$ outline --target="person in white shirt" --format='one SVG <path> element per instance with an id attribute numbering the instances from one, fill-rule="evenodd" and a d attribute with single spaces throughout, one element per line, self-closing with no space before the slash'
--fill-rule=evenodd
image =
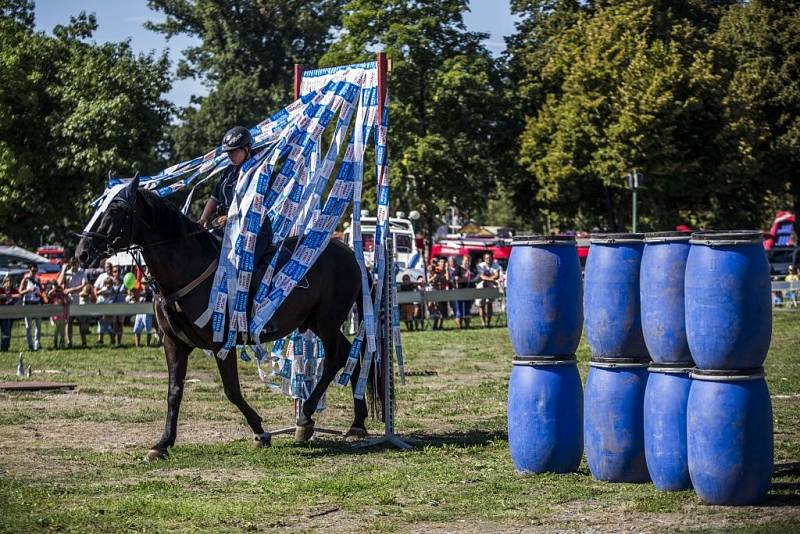
<path id="1" fill-rule="evenodd" d="M 502 274 L 502 268 L 493 258 L 491 253 L 485 253 L 483 257 L 483 261 L 477 265 L 477 287 L 497 287 Z M 481 323 L 484 328 L 488 328 L 490 326 L 493 313 L 493 299 L 488 298 L 478 299 L 477 303 L 479 307 Z"/>
<path id="2" fill-rule="evenodd" d="M 83 289 L 87 282 L 87 276 L 85 270 L 81 268 L 77 258 L 73 257 L 63 266 L 57 281 L 59 285 L 65 288 L 64 293 L 68 297 L 70 306 L 79 305 L 80 298 L 79 295 Z M 77 317 L 82 348 L 87 346 L 87 335 L 89 331 L 89 317 L 82 316 Z M 72 320 L 68 316 L 67 321 L 67 348 L 72 348 L 74 339 L 73 334 Z"/>
<path id="3" fill-rule="evenodd" d="M 42 303 L 43 299 L 41 283 L 37 277 L 38 267 L 35 263 L 29 264 L 29 271 L 25 274 L 20 283 L 19 289 L 19 293 L 22 298 L 23 305 L 37 305 Z M 38 351 L 41 345 L 41 317 L 31 318 L 26 317 L 24 321 L 28 346 L 30 351 Z"/>

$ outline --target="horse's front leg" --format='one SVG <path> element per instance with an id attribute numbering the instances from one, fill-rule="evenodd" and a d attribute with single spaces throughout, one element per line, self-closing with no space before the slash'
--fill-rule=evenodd
<path id="1" fill-rule="evenodd" d="M 216 357 L 216 360 L 227 399 L 239 409 L 246 419 L 254 434 L 254 447 L 270 446 L 271 442 L 271 438 L 270 434 L 264 431 L 261 418 L 249 405 L 242 396 L 238 374 L 237 354 L 235 350 L 231 350 L 223 361 Z"/>
<path id="2" fill-rule="evenodd" d="M 164 350 L 166 357 L 169 375 L 169 382 L 167 398 L 167 412 L 164 432 L 160 440 L 151 449 L 144 458 L 148 461 L 153 461 L 159 459 L 166 459 L 168 455 L 168 448 L 174 445 L 177 431 L 177 421 L 184 388 L 184 384 L 188 363 L 188 357 L 192 349 L 181 342 L 172 339 L 169 335 L 165 335 L 163 341 Z"/>

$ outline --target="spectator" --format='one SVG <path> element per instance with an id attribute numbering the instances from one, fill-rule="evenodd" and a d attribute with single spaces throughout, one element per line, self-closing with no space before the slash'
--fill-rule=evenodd
<path id="1" fill-rule="evenodd" d="M 429 282 L 434 290 L 446 290 L 448 287 L 446 260 L 441 258 L 431 265 L 431 271 L 428 278 Z M 432 320 L 432 330 L 441 330 L 443 327 L 443 322 L 447 315 L 448 302 L 430 302 L 428 308 L 429 314 Z"/>
<path id="2" fill-rule="evenodd" d="M 80 301 L 79 293 L 82 292 L 88 280 L 85 270 L 81 268 L 76 257 L 72 257 L 64 266 L 58 278 L 57 282 L 64 288 L 64 292 L 67 297 L 70 306 L 79 305 Z M 77 319 L 79 333 L 81 340 L 81 346 L 85 348 L 87 345 L 87 337 L 89 330 L 89 317 L 85 316 L 78 316 Z M 67 348 L 71 348 L 74 344 L 74 340 L 72 318 L 68 315 L 66 324 L 67 344 Z"/>
<path id="3" fill-rule="evenodd" d="M 110 344 L 113 345 L 115 340 L 114 329 L 114 317 L 109 315 L 102 315 L 99 321 L 97 330 L 98 336 L 97 345 L 104 345 L 104 336 L 107 332 L 110 337 Z M 115 291 L 113 285 L 113 278 L 109 276 L 105 277 L 101 288 L 97 292 L 97 304 L 111 304 L 114 300 Z"/>
<path id="4" fill-rule="evenodd" d="M 425 303 L 425 297 L 424 293 L 427 289 L 427 284 L 425 283 L 424 276 L 421 275 L 417 277 L 416 284 L 416 290 L 422 292 L 422 301 L 416 304 L 414 310 L 414 320 L 417 330 L 421 331 L 425 329 L 425 312 L 426 308 Z"/>
<path id="5" fill-rule="evenodd" d="M 0 285 L 0 306 L 13 305 L 17 302 L 19 295 L 13 289 L 10 277 L 7 274 Z M 7 352 L 10 348 L 11 334 L 13 323 L 13 319 L 0 319 L 0 352 Z"/>
<path id="6" fill-rule="evenodd" d="M 482 262 L 477 265 L 477 287 L 486 288 L 494 288 L 498 287 L 499 280 L 502 273 L 502 269 L 498 263 L 494 261 L 491 253 L 485 253 Z M 491 327 L 491 320 L 493 313 L 493 299 L 489 298 L 478 299 L 478 303 L 480 310 L 481 325 L 485 328 Z"/>
<path id="7" fill-rule="evenodd" d="M 474 283 L 475 274 L 472 269 L 471 262 L 471 256 L 467 255 L 463 257 L 461 268 L 461 277 L 459 283 L 458 288 L 466 288 L 473 287 L 475 282 Z M 461 301 L 462 324 L 464 328 L 470 328 L 471 316 L 472 300 L 463 300 Z"/>
<path id="8" fill-rule="evenodd" d="M 37 264 L 33 263 L 29 265 L 29 269 L 22 279 L 18 290 L 22 300 L 23 306 L 37 305 L 42 303 L 44 299 L 41 283 L 37 275 L 38 269 Z M 30 351 L 36 351 L 40 349 L 41 345 L 41 317 L 32 318 L 26 317 L 24 320 L 26 331 L 27 344 Z"/>
<path id="9" fill-rule="evenodd" d="M 449 289 L 459 289 L 461 283 L 461 279 L 463 275 L 463 271 L 461 267 L 457 262 L 455 256 L 449 256 L 447 260 L 447 271 L 448 285 Z M 462 328 L 463 307 L 461 301 L 455 300 L 450 302 L 453 311 L 455 324 L 457 329 Z"/>
<path id="10" fill-rule="evenodd" d="M 788 273 L 784 280 L 787 282 L 800 282 L 800 274 L 798 274 L 798 268 L 794 265 L 790 265 L 788 268 Z M 790 289 L 786 294 L 786 298 L 788 302 L 793 307 L 797 307 L 797 289 Z"/>
<path id="11" fill-rule="evenodd" d="M 121 268 L 116 266 L 112 268 L 112 275 L 114 292 L 113 303 L 118 304 L 122 304 L 126 303 L 126 298 L 127 290 L 123 284 Z M 114 334 L 116 338 L 116 344 L 119 348 L 121 346 L 124 327 L 125 315 L 113 315 Z"/>
<path id="12" fill-rule="evenodd" d="M 56 315 L 51 316 L 51 320 L 54 327 L 53 342 L 53 349 L 62 349 L 67 347 L 66 328 L 66 323 L 68 320 L 68 298 L 61 286 L 56 283 L 49 285 L 49 289 L 46 293 L 48 302 L 55 305 L 61 305 L 62 309 L 61 313 Z"/>
<path id="13" fill-rule="evenodd" d="M 400 320 L 404 322 L 408 331 L 414 331 L 415 307 L 414 303 L 407 303 L 405 304 L 399 304 L 399 310 Z M 414 291 L 416 288 L 416 284 L 411 281 L 410 275 L 404 274 L 402 278 L 399 291 L 406 292 Z"/>
<path id="14" fill-rule="evenodd" d="M 136 314 L 133 328 L 135 347 L 141 347 L 141 335 L 143 331 L 146 335 L 146 346 L 150 346 L 153 332 L 153 314 Z M 143 288 L 138 298 L 134 298 L 134 302 L 149 303 L 153 303 L 153 291 L 148 282 L 143 280 Z M 156 342 L 159 342 L 157 337 Z"/>
<path id="15" fill-rule="evenodd" d="M 101 291 L 104 286 L 106 278 L 110 278 L 113 277 L 113 273 L 114 265 L 110 261 L 106 261 L 104 265 L 104 271 L 99 274 L 95 280 L 94 287 L 96 291 Z"/>

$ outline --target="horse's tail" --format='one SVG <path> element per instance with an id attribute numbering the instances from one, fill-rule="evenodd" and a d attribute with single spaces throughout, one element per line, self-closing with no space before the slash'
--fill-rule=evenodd
<path id="1" fill-rule="evenodd" d="M 377 358 L 373 358 L 370 365 L 367 383 L 366 400 L 370 414 L 374 418 L 379 418 L 383 422 L 385 417 L 384 404 L 386 401 L 384 393 L 384 378 L 382 370 L 382 366 L 378 364 Z M 363 321 L 364 316 L 363 309 L 363 290 L 359 289 L 356 301 L 357 305 L 357 313 L 359 324 Z M 371 296 L 374 296 L 375 288 L 372 275 L 368 272 L 368 278 Z M 362 344 L 361 353 L 361 360 L 363 363 L 363 358 L 366 347 L 366 342 Z"/>

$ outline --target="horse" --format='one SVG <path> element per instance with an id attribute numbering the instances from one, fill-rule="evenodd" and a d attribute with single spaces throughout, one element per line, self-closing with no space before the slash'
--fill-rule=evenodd
<path id="1" fill-rule="evenodd" d="M 163 345 L 169 376 L 166 422 L 162 436 L 144 457 L 149 461 L 169 458 L 169 448 L 175 444 L 179 411 L 183 393 L 189 353 L 195 348 L 218 351 L 223 343 L 214 342 L 211 324 L 199 328 L 194 321 L 207 307 L 220 250 L 219 241 L 204 227 L 188 218 L 171 203 L 139 185 L 138 176 L 118 193 L 93 227 L 82 233 L 76 254 L 83 268 L 98 265 L 100 258 L 138 246 L 156 286 L 155 315 L 164 334 Z M 340 329 L 354 305 L 361 302 L 361 274 L 354 252 L 341 242 L 331 240 L 306 275 L 307 283 L 296 287 L 267 324 L 258 341 L 264 343 L 285 337 L 296 329 L 312 331 L 322 342 L 325 352 L 323 375 L 304 404 L 296 422 L 295 443 L 307 442 L 314 434 L 313 416 L 321 397 L 339 370 L 345 365 L 351 345 Z M 232 350 L 225 359 L 215 358 L 227 399 L 241 411 L 254 434 L 254 447 L 265 447 L 271 445 L 271 435 L 263 429 L 261 417 L 245 402 L 240 389 L 236 351 Z M 368 412 L 365 400 L 355 398 L 355 389 L 360 370 L 359 364 L 352 373 L 351 384 L 354 394 L 354 418 L 345 438 L 359 438 L 367 435 L 365 422 Z M 289 238 L 283 245 L 290 250 L 296 243 L 296 238 Z M 253 293 L 251 289 L 248 310 L 252 309 Z M 259 263 L 263 268 L 268 256 Z"/>

